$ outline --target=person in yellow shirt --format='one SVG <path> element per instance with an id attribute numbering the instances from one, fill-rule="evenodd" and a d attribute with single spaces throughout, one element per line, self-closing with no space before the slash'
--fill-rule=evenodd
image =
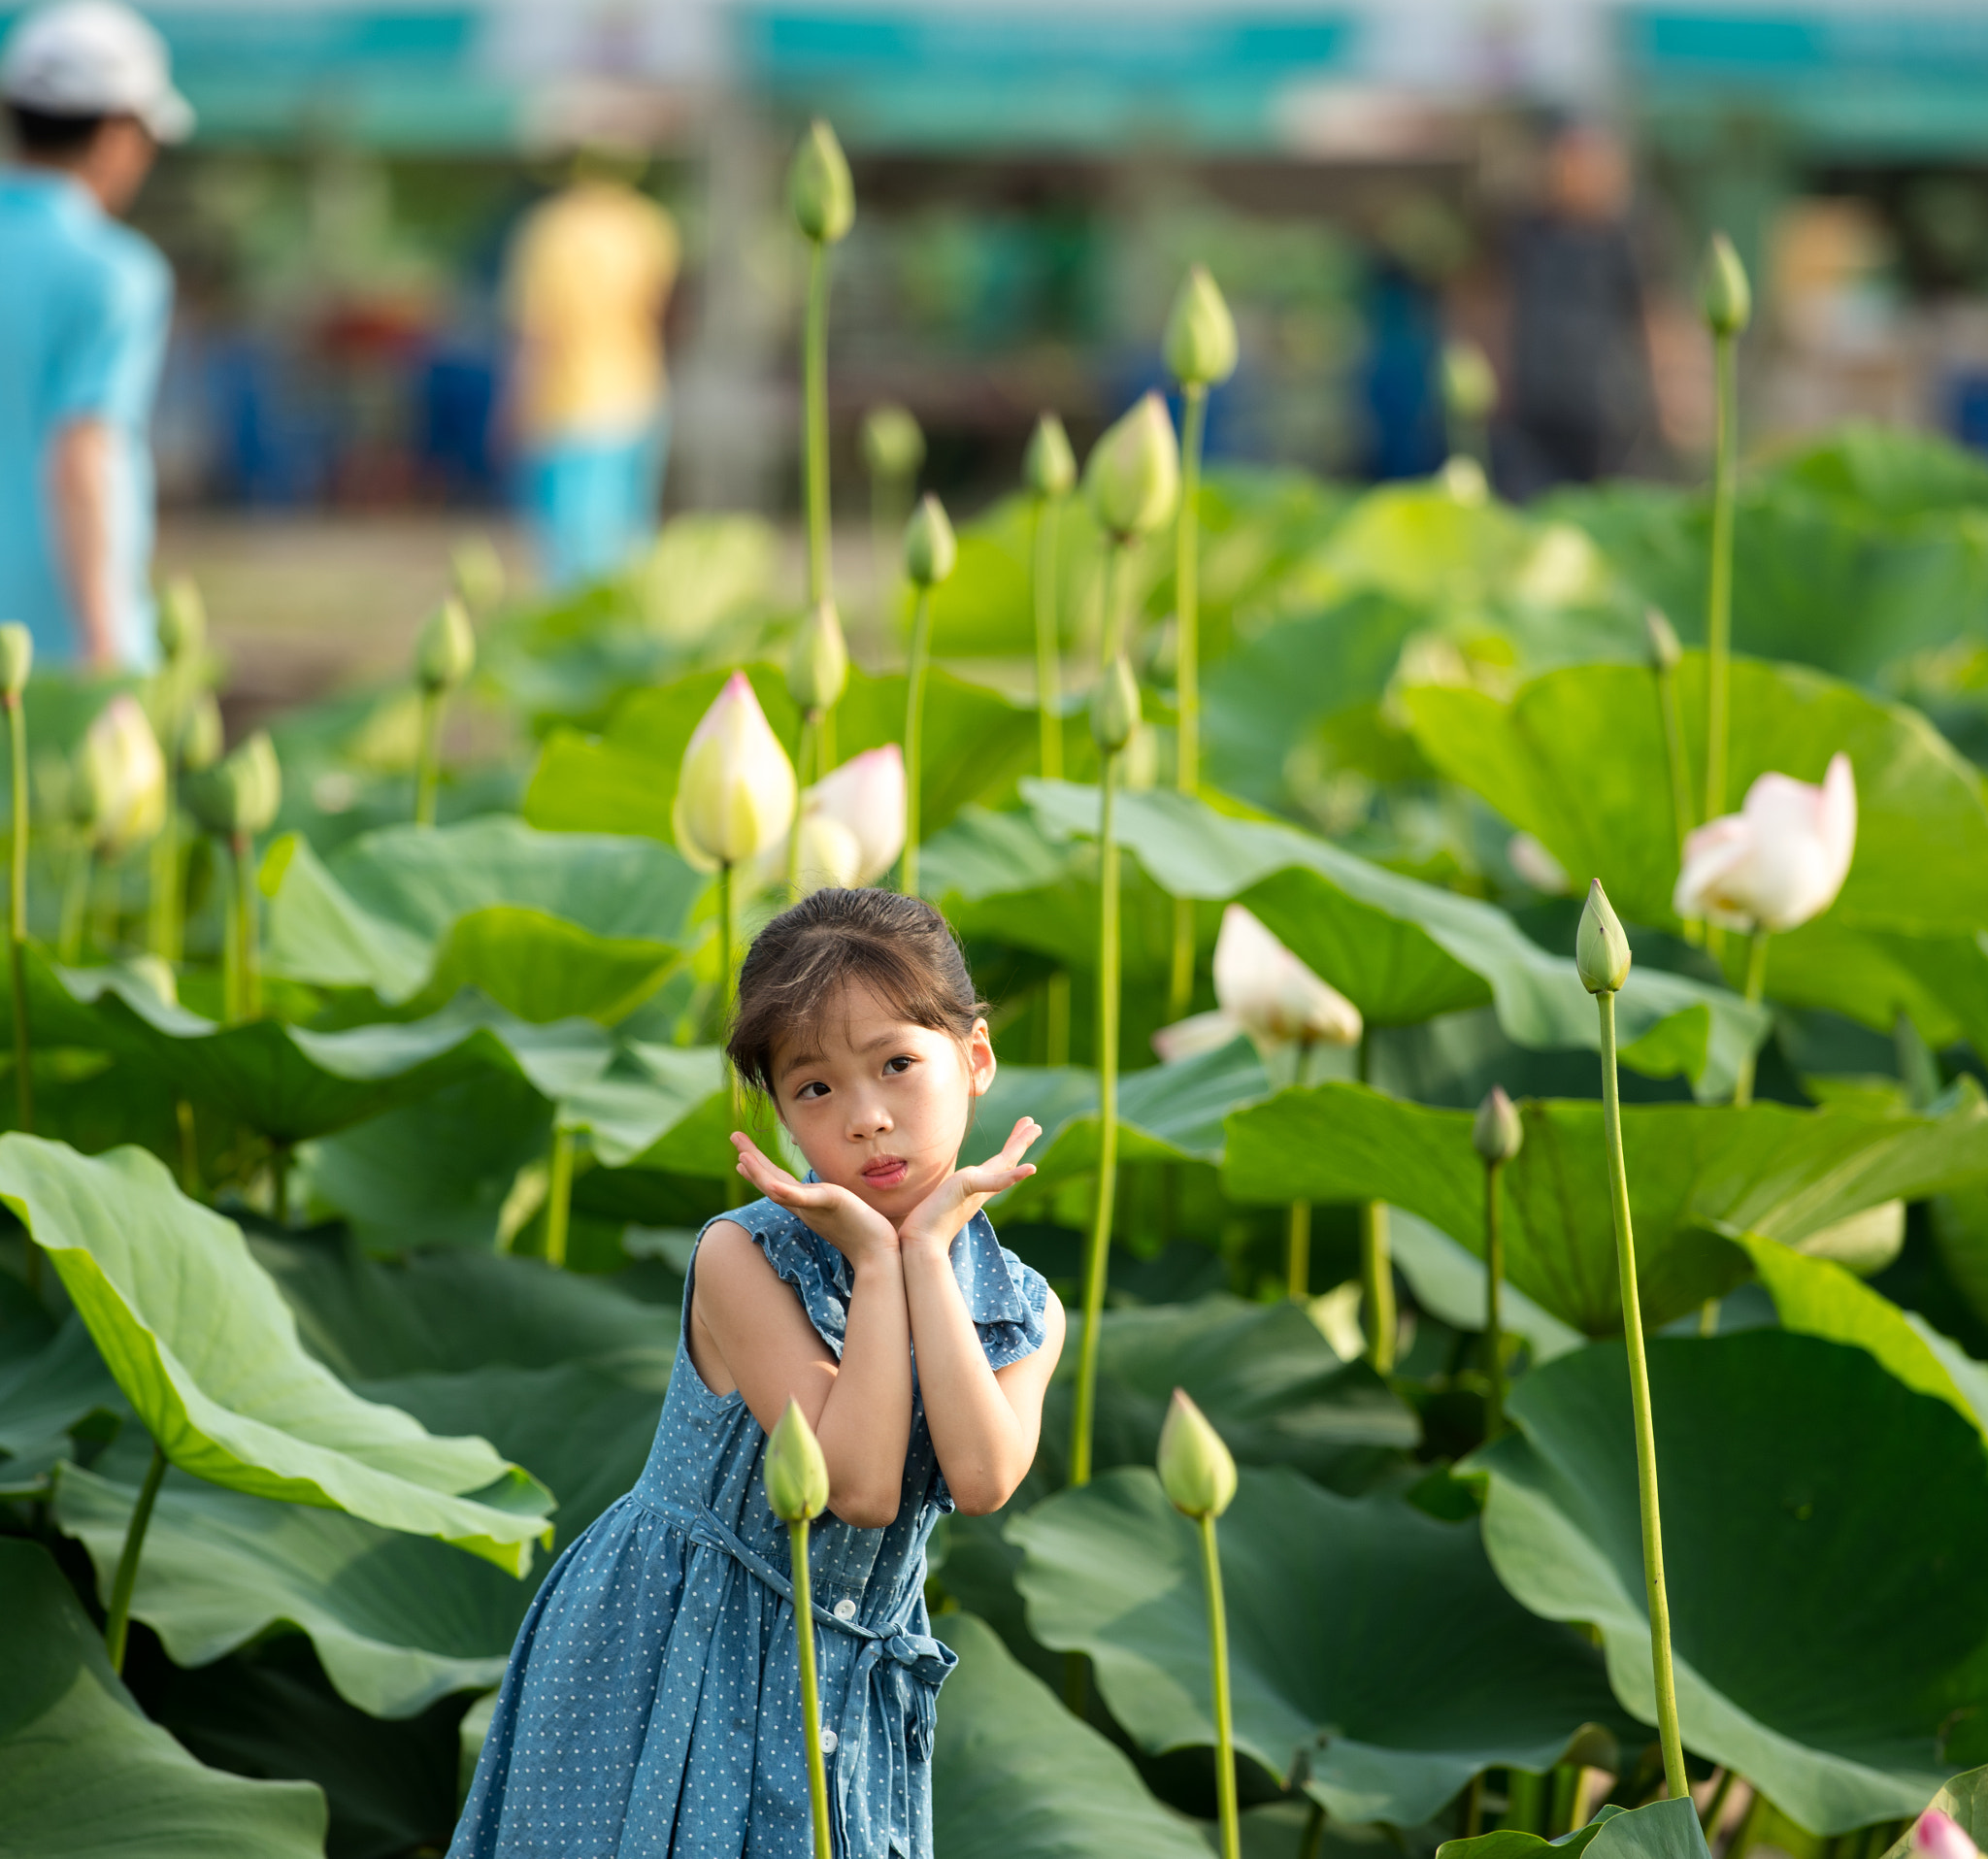
<path id="1" fill-rule="evenodd" d="M 662 208 L 632 185 L 611 156 L 588 151 L 577 159 L 573 183 L 529 212 L 514 234 L 508 258 L 505 303 L 515 340 L 510 401 L 522 508 L 547 583 L 562 590 L 618 570 L 655 529 L 668 439 L 668 406 L 661 323 L 679 262 L 676 224 Z"/>

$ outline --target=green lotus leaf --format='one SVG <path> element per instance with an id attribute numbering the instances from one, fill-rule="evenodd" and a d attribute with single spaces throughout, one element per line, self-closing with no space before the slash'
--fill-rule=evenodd
<path id="1" fill-rule="evenodd" d="M 1232 817 L 1168 789 L 1122 796 L 1114 820 L 1114 835 L 1161 887 L 1175 896 L 1242 901 L 1315 972 L 1354 1002 L 1372 1025 L 1414 1025 L 1441 1013 L 1492 1004 L 1508 1038 L 1534 1048 L 1599 1047 L 1598 1016 L 1570 957 L 1548 955 L 1497 907 L 1397 874 L 1281 822 Z M 1659 971 L 1646 971 L 1617 1000 L 1623 1063 L 1663 1076 L 1684 1070 L 1703 1096 L 1728 1095 L 1737 1065 L 1767 1031 L 1766 1015 L 1732 993 Z M 1044 829 L 1053 834 L 1096 833 L 1097 790 L 1031 780 L 1022 788 Z"/>
<path id="2" fill-rule="evenodd" d="M 1988 1467 L 1975 1427 L 1944 1402 L 1910 1390 L 1867 1350 L 1774 1329 L 1699 1340 L 1653 1339 L 1647 1350 L 1661 1476 L 1664 1544 L 1681 1725 L 1686 1748 L 1743 1774 L 1803 1826 L 1824 1836 L 1918 1809 L 1953 1770 L 1988 1697 L 1988 1592 L 1974 1549 L 1988 1526 Z M 1508 1410 L 1517 1429 L 1464 1463 L 1489 1475 L 1483 1542 L 1506 1587 L 1537 1614 L 1599 1627 L 1616 1697 L 1640 1717 L 1654 1713 L 1627 1359 L 1617 1344 L 1583 1349 L 1535 1370 L 1514 1390 Z"/>
<path id="3" fill-rule="evenodd" d="M 1661 1800 L 1632 1810 L 1608 1803 L 1586 1824 L 1550 1841 L 1520 1829 L 1500 1829 L 1474 1838 L 1445 1841 L 1437 1848 L 1437 1859 L 1545 1859 L 1554 1852 L 1573 1856 L 1593 1847 L 1607 1859 L 1705 1859 L 1708 1849 L 1694 1802 L 1683 1800 Z"/>
<path id="4" fill-rule="evenodd" d="M 38 1349 L 15 1355 L 0 1354 L 0 1456 L 29 1453 L 61 1436 L 94 1412 L 123 1413 L 125 1403 L 83 1322 L 72 1311 Z"/>
<path id="5" fill-rule="evenodd" d="M 1454 1329 L 1478 1333 L 1484 1329 L 1488 1275 L 1483 1260 L 1426 1219 L 1398 1206 L 1389 1208 L 1390 1256 L 1414 1294 L 1417 1305 Z M 1501 1292 L 1501 1327 L 1506 1334 L 1526 1340 L 1534 1363 L 1543 1362 L 1580 1346 L 1586 1339 L 1508 1281 Z"/>
<path id="6" fill-rule="evenodd" d="M 1981 777 L 1920 714 L 1805 668 L 1743 659 L 1733 661 L 1728 810 L 1736 812 L 1755 776 L 1771 770 L 1816 782 L 1837 750 L 1850 755 L 1860 795 L 1857 853 L 1837 904 L 1810 924 L 1773 939 L 1768 992 L 1794 1005 L 1830 1008 L 1887 1031 L 1905 1010 L 1936 1046 L 1988 1022 L 1988 961 L 1971 939 L 1988 914 L 1988 793 Z M 1419 745 L 1444 774 L 1480 793 L 1507 818 L 1546 845 L 1576 883 L 1600 877 L 1621 915 L 1632 921 L 1674 926 L 1671 901 L 1678 861 L 1662 723 L 1651 673 L 1630 665 L 1584 665 L 1554 671 L 1522 686 L 1509 703 L 1463 687 L 1418 686 L 1405 695 Z M 1705 659 L 1688 652 L 1676 680 L 1694 793 L 1702 791 Z M 1936 972 L 1914 983 L 1922 938 Z M 1729 939 L 1728 962 L 1744 965 L 1744 939 Z"/>
<path id="7" fill-rule="evenodd" d="M 681 759 L 691 733 L 730 674 L 696 672 L 661 687 L 632 690 L 620 700 L 600 737 L 560 729 L 547 740 L 525 798 L 524 816 L 531 825 L 549 831 L 643 835 L 667 841 Z M 935 669 L 927 679 L 925 721 L 927 741 L 945 745 L 947 753 L 928 757 L 922 776 L 921 822 L 935 832 L 970 801 L 998 802 L 1037 758 L 1036 710 Z M 835 712 L 837 755 L 842 761 L 869 748 L 903 740 L 907 690 L 903 677 L 875 678 L 852 666 L 847 688 Z M 798 740 L 799 716 L 785 687 L 784 668 L 760 663 L 746 670 L 775 734 L 790 746 Z"/>
<path id="8" fill-rule="evenodd" d="M 480 1438 L 435 1438 L 405 1412 L 361 1400 L 301 1349 L 292 1313 L 232 1223 L 180 1195 L 165 1168 L 149 1154 L 128 1149 L 91 1160 L 53 1143 L 12 1133 L 0 1139 L 0 1194 L 53 1264 L 110 1370 L 143 1424 L 176 1466 L 215 1483 L 259 1495 L 349 1511 L 390 1529 L 441 1538 L 519 1574 L 530 1566 L 532 1542 L 547 1534 L 548 1493 Z"/>
<path id="9" fill-rule="evenodd" d="M 323 1796 L 313 1784 L 254 1780 L 205 1768 L 166 1731 L 148 1721 L 108 1663 L 101 1638 L 45 1549 L 27 1541 L 0 1540 L 0 1666 L 9 1676 L 0 1704 L 0 1824 L 9 1850 L 40 1859 L 101 1859 L 106 1853 L 143 1849 L 149 1859 L 310 1859 L 323 1852 L 326 1819 Z"/>
<path id="10" fill-rule="evenodd" d="M 1430 1817 L 1485 1766 L 1549 1767 L 1584 1722 L 1619 1722 L 1597 1653 L 1574 1633 L 1527 1614 L 1497 1583 L 1473 1521 L 1441 1523 L 1391 1495 L 1343 1500 L 1289 1471 L 1243 1469 L 1236 1501 L 1219 1525 L 1231 1644 L 1237 1746 L 1281 1781 L 1303 1758 L 1306 1790 L 1337 1819 L 1414 1825 Z M 1134 1742 L 1150 1752 L 1213 1743 L 1198 1529 L 1170 1507 L 1151 1470 L 1126 1467 L 1044 1501 L 1007 1528 L 1025 1557 L 1018 1580 L 1034 1635 L 1047 1646 L 1088 1652 L 1105 1701 Z"/>
<path id="11" fill-rule="evenodd" d="M 1147 1793 L 1130 1760 L 1095 1730 L 1074 1718 L 1053 1692 L 1015 1661 L 990 1627 L 970 1613 L 951 1611 L 937 1618 L 933 1631 L 959 1655 L 959 1664 L 946 1679 L 933 1756 L 934 1846 L 951 1859 L 1009 1859 L 1025 1852 L 1033 1859 L 1114 1859 L 1133 1852 L 1144 1859 L 1207 1859 L 1208 1849 L 1194 1824 L 1169 1810 Z"/>
<path id="12" fill-rule="evenodd" d="M 1680 1105 L 1625 1106 L 1622 1123 L 1645 1323 L 1658 1328 L 1745 1277 L 1746 1260 L 1727 1241 L 1746 1232 L 1793 1245 L 1886 1200 L 1922 1198 L 1988 1171 L 1988 1106 L 1971 1090 L 1944 1114 L 1872 1114 L 1847 1107 L 1806 1112 L 1766 1103 L 1743 1108 Z M 1387 1201 L 1419 1214 L 1482 1256 L 1482 1166 L 1470 1145 L 1471 1112 L 1411 1105 L 1355 1084 L 1328 1083 L 1282 1093 L 1230 1116 L 1222 1178 L 1232 1198 L 1253 1203 Z M 1526 1144 L 1503 1174 L 1508 1278 L 1549 1314 L 1592 1337 L 1619 1330 L 1620 1305 L 1608 1202 L 1600 1103 L 1559 1100 L 1522 1105 Z"/>

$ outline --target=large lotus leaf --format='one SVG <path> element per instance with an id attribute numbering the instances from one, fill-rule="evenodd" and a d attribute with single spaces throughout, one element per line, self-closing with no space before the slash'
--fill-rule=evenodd
<path id="1" fill-rule="evenodd" d="M 547 1533 L 548 1493 L 480 1438 L 435 1438 L 405 1412 L 359 1399 L 300 1347 L 292 1314 L 232 1223 L 182 1196 L 157 1159 L 134 1149 L 87 1159 L 61 1145 L 15 1133 L 0 1138 L 0 1194 L 52 1262 L 127 1400 L 171 1461 L 198 1477 L 254 1494 L 347 1510 L 388 1528 L 444 1539 L 519 1574 L 530 1566 L 532 1542 Z"/>
<path id="2" fill-rule="evenodd" d="M 1988 1837 L 1988 1767 L 1979 1767 L 1954 1776 L 1939 1788 L 1928 1806 L 1951 1817 L 1977 1845 Z M 1913 1850 L 1912 1828 L 1908 1826 L 1884 1855 L 1882 1859 L 1903 1859 Z"/>
<path id="3" fill-rule="evenodd" d="M 674 967 L 690 933 L 691 912 L 709 883 L 671 850 L 648 838 L 539 833 L 514 817 L 490 814 L 445 829 L 390 828 L 366 835 L 341 848 L 326 868 L 295 835 L 271 848 L 262 882 L 272 894 L 267 922 L 271 970 L 323 985 L 367 986 L 392 1005 L 419 996 L 439 1003 L 473 984 L 526 1020 L 541 1023 L 578 1015 L 619 1018 Z"/>
<path id="4" fill-rule="evenodd" d="M 1744 1775 L 1804 1827 L 1826 1836 L 1917 1809 L 1979 1739 L 1979 1711 L 1988 1696 L 1988 1590 L 1976 1549 L 1988 1526 L 1988 1468 L 1975 1428 L 1944 1403 L 1907 1389 L 1866 1350 L 1773 1329 L 1698 1340 L 1653 1339 L 1648 1347 L 1678 1703 L 1686 1747 Z M 1466 1462 L 1489 1474 L 1484 1542 L 1506 1586 L 1538 1614 L 1599 1627 L 1616 1695 L 1639 1716 L 1655 1710 L 1626 1355 L 1613 1344 L 1585 1348 L 1534 1371 L 1513 1390 L 1508 1411 L 1518 1428 Z"/>
<path id="5" fill-rule="evenodd" d="M 1474 1838 L 1445 1841 L 1437 1848 L 1437 1859 L 1550 1859 L 1591 1852 L 1601 1859 L 1706 1859 L 1708 1849 L 1695 1801 L 1663 1799 L 1628 1811 L 1613 1804 L 1606 1805 L 1590 1822 L 1550 1841 L 1521 1829 L 1503 1828 Z"/>
<path id="6" fill-rule="evenodd" d="M 630 1041 L 608 1072 L 564 1094 L 558 1109 L 561 1124 L 587 1132 L 594 1154 L 611 1168 L 631 1165 L 694 1118 L 715 1097 L 724 1096 L 722 1055 L 715 1046 L 680 1047 L 654 1043 Z"/>
<path id="7" fill-rule="evenodd" d="M 30 1452 L 60 1436 L 95 1411 L 121 1413 L 126 1404 L 84 1326 L 73 1311 L 39 1349 L 10 1357 L 0 1355 L 0 1456 Z"/>
<path id="8" fill-rule="evenodd" d="M 1913 966 L 1914 939 L 1964 945 L 1934 955 L 1944 966 L 1960 960 L 1971 995 L 1988 994 L 1988 958 L 1967 952 L 1968 940 L 1988 916 L 1988 792 L 1981 778 L 1921 714 L 1804 668 L 1742 659 L 1733 662 L 1729 808 L 1736 810 L 1754 777 L 1770 770 L 1819 781 L 1833 752 L 1846 751 L 1857 776 L 1860 819 L 1856 855 L 1839 900 L 1823 917 L 1774 940 L 1768 974 L 1769 992 L 1793 1004 L 1832 1008 L 1888 1030 L 1902 1009 L 1926 1013 L 1925 990 L 1902 985 L 1889 970 Z M 1670 897 L 1679 868 L 1661 717 L 1650 672 L 1628 666 L 1591 665 L 1557 670 L 1523 686 L 1509 703 L 1455 686 L 1421 686 L 1406 694 L 1418 742 L 1443 774 L 1477 790 L 1509 820 L 1544 842 L 1577 882 L 1599 876 L 1625 918 L 1674 925 Z M 1677 689 L 1694 789 L 1702 787 L 1705 660 L 1694 652 L 1679 666 Z M 1930 1039 L 1951 1038 L 1953 1026 L 1981 1024 L 1957 1001 L 1923 1030 Z"/>
<path id="9" fill-rule="evenodd" d="M 633 690 L 622 699 L 600 737 L 555 730 L 543 752 L 524 801 L 524 816 L 534 826 L 548 830 L 671 837 L 671 814 L 683 752 L 694 728 L 723 684 L 727 673 L 695 673 L 662 687 Z M 1035 759 L 1038 725 L 1034 709 L 935 670 L 926 685 L 925 739 L 944 749 L 927 758 L 921 784 L 921 820 L 925 831 L 938 830 L 967 802 L 1000 800 Z M 907 690 L 903 677 L 875 678 L 852 666 L 847 688 L 835 713 L 837 756 L 844 761 L 863 749 L 903 741 Z M 784 669 L 761 664 L 746 671 L 772 728 L 790 748 L 798 740 L 799 715 L 786 690 Z"/>
<path id="10" fill-rule="evenodd" d="M 1193 1824 L 1168 1810 L 1147 1792 L 1129 1759 L 1091 1727 L 1073 1717 L 1053 1692 L 1015 1661 L 990 1627 L 970 1613 L 952 1611 L 935 1620 L 935 1631 L 960 1657 L 946 1682 L 939 1714 L 932 1776 L 935 1850 L 952 1859 L 1114 1859 L 1133 1852 L 1144 1859 L 1207 1859 L 1208 1848 Z"/>
<path id="11" fill-rule="evenodd" d="M 512 1579 L 496 1568 L 466 1563 L 440 1543 L 394 1533 L 346 1514 L 227 1491 L 173 1472 L 161 1487 L 131 1605 L 181 1666 L 205 1665 L 285 1621 L 308 1634 L 332 1683 L 344 1698 L 374 1715 L 407 1717 L 447 1693 L 495 1684 L 537 1583 Z M 476 1425 L 561 1495 L 557 1547 L 562 1548 L 636 1480 L 653 1439 L 662 1390 L 576 1365 L 524 1370 L 506 1364 L 456 1374 L 437 1374 L 360 1383 L 370 1398 L 390 1399 L 435 1429 Z M 103 1592 L 110 1588 L 135 1497 L 139 1467 L 126 1457 L 117 1481 L 66 1466 L 57 1486 L 55 1520 L 89 1549 Z"/>
<path id="12" fill-rule="evenodd" d="M 1306 1789 L 1338 1819 L 1414 1825 L 1430 1817 L 1485 1766 L 1549 1767 L 1583 1722 L 1618 1720 L 1597 1652 L 1572 1632 L 1529 1615 L 1497 1583 L 1474 1520 L 1440 1523 L 1393 1495 L 1344 1500 L 1286 1470 L 1242 1470 L 1236 1501 L 1219 1524 L 1239 1748 L 1282 1780 L 1303 1758 Z M 1087 1651 L 1112 1715 L 1141 1746 L 1153 1751 L 1213 1743 L 1199 1531 L 1169 1505 L 1152 1471 L 1127 1467 L 1048 1499 L 1008 1526 L 1025 1557 L 1019 1579 L 1033 1632 L 1047 1646 Z"/>
<path id="13" fill-rule="evenodd" d="M 1971 1092 L 1945 1114 L 1873 1114 L 1848 1107 L 1805 1112 L 1768 1103 L 1743 1108 L 1678 1105 L 1625 1106 L 1623 1135 L 1645 1323 L 1660 1327 L 1745 1276 L 1744 1258 L 1721 1238 L 1750 1232 L 1792 1245 L 1886 1200 L 1922 1198 L 1988 1171 L 1988 1107 Z M 1482 1166 L 1470 1144 L 1471 1113 L 1415 1106 L 1355 1084 L 1328 1083 L 1285 1092 L 1230 1117 L 1223 1181 L 1233 1199 L 1255 1203 L 1389 1201 L 1423 1216 L 1482 1256 Z M 1620 1308 L 1600 1103 L 1580 1100 L 1524 1104 L 1525 1145 L 1502 1178 L 1508 1278 L 1552 1315 L 1593 1337 L 1619 1329 Z"/>
<path id="14" fill-rule="evenodd" d="M 1497 907 L 1395 873 L 1280 822 L 1234 818 L 1170 789 L 1124 795 L 1114 815 L 1114 834 L 1161 886 L 1176 896 L 1242 900 L 1320 976 L 1352 1000 L 1375 1025 L 1414 1024 L 1444 1012 L 1491 1003 L 1508 1037 L 1531 1048 L 1599 1047 L 1598 1015 L 1570 957 L 1548 955 Z M 1725 1095 L 1740 1059 L 1767 1031 L 1766 1015 L 1729 992 L 1657 971 L 1643 971 L 1617 1002 L 1623 1062 L 1662 1077 L 1683 1070 L 1704 1095 Z M 1047 831 L 1066 834 L 1097 831 L 1097 790 L 1030 780 L 1023 790 Z"/>
<path id="15" fill-rule="evenodd" d="M 33 1859 L 105 1859 L 105 1855 L 142 1852 L 149 1859 L 311 1859 L 322 1853 L 326 1819 L 323 1795 L 312 1784 L 252 1780 L 205 1768 L 164 1730 L 149 1723 L 107 1661 L 101 1638 L 45 1549 L 24 1541 L 0 1541 L 0 1665 L 8 1678 L 0 1693 L 0 1850 Z"/>

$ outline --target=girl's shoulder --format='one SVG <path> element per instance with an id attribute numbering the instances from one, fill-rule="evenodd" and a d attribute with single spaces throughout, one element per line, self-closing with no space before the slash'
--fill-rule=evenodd
<path id="1" fill-rule="evenodd" d="M 712 1227 L 725 1221 L 745 1230 L 778 1276 L 795 1289 L 813 1327 L 840 1359 L 846 1323 L 846 1305 L 854 1283 L 846 1260 L 840 1251 L 806 1226 L 795 1214 L 769 1199 L 763 1198 L 714 1216 L 699 1232 L 700 1243 Z"/>

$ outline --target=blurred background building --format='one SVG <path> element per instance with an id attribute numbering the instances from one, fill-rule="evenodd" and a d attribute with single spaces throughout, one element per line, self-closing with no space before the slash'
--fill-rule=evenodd
<path id="1" fill-rule="evenodd" d="M 1645 313 L 1646 402 L 1617 463 L 1660 475 L 1700 471 L 1710 401 L 1691 282 L 1706 232 L 1727 227 L 1753 270 L 1761 303 L 1746 368 L 1752 446 L 1856 415 L 1937 426 L 1988 446 L 1988 5 L 1917 0 L 1649 5 L 1585 0 L 1240 0 L 1226 5 L 1077 0 L 499 0 L 454 5 L 313 0 L 177 0 L 151 9 L 201 120 L 194 143 L 164 159 L 136 216 L 177 265 L 182 296 L 158 440 L 169 505 L 290 511 L 467 509 L 500 504 L 509 455 L 501 283 L 507 236 L 585 144 L 640 153 L 640 184 L 670 209 L 683 236 L 683 269 L 667 316 L 674 407 L 668 505 L 792 507 L 800 249 L 780 210 L 785 152 L 808 114 L 829 116 L 852 156 L 861 208 L 836 258 L 832 374 L 840 480 L 857 502 L 856 424 L 880 400 L 910 406 L 929 433 L 929 481 L 966 503 L 1006 486 L 1038 409 L 1062 408 L 1078 440 L 1159 374 L 1156 340 L 1175 281 L 1191 258 L 1210 264 L 1242 322 L 1243 372 L 1214 403 L 1210 451 L 1362 478 L 1430 470 L 1445 449 L 1435 366 L 1444 339 L 1469 335 L 1494 358 L 1511 413 L 1528 239 L 1553 210 L 1555 151 L 1571 124 L 1613 134 L 1622 154 L 1617 234 Z"/>

